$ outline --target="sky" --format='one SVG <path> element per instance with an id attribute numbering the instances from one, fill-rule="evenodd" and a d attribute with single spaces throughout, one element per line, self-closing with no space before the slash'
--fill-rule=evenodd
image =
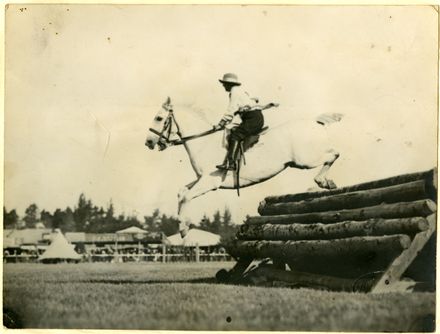
<path id="1" fill-rule="evenodd" d="M 341 154 L 329 174 L 339 187 L 398 174 L 419 171 L 435 167 L 437 159 L 437 12 L 429 6 L 225 6 L 107 5 L 67 5 L 10 5 L 6 12 L 5 166 L 4 199 L 7 210 L 15 208 L 20 215 L 31 202 L 49 211 L 75 205 L 81 192 L 104 208 L 111 200 L 119 213 L 149 215 L 157 208 L 168 214 L 176 215 L 178 189 L 195 178 L 183 147 L 170 148 L 162 152 L 148 150 L 144 145 L 149 126 L 167 96 L 171 97 L 179 118 L 179 105 L 192 105 L 202 111 L 207 127 L 220 119 L 229 99 L 217 80 L 226 72 L 236 72 L 245 88 L 263 101 L 277 101 L 287 112 L 303 117 L 332 111 L 344 114 L 344 120 L 328 129 Z M 259 203 L 265 196 L 306 191 L 315 187 L 313 177 L 319 170 L 288 170 L 268 181 L 242 191 L 239 199 L 234 191 L 220 190 L 194 200 L 190 207 L 195 223 L 203 214 L 212 215 L 215 210 L 229 208 L 238 224 L 247 214 L 254 215 Z"/>

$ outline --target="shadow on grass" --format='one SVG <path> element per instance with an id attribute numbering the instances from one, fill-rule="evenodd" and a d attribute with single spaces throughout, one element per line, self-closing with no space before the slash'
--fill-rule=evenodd
<path id="1" fill-rule="evenodd" d="M 62 281 L 56 281 L 59 283 L 75 283 L 110 284 L 118 285 L 127 284 L 169 284 L 180 283 L 203 284 L 220 284 L 215 277 L 211 277 L 207 278 L 202 278 L 182 280 L 174 279 L 176 280 L 146 280 L 114 279 L 87 279 L 75 281 L 76 280 Z"/>
<path id="2" fill-rule="evenodd" d="M 14 329 L 23 328 L 21 317 L 13 310 L 9 308 L 5 307 L 4 309 L 3 307 L 3 325 L 7 328 Z"/>

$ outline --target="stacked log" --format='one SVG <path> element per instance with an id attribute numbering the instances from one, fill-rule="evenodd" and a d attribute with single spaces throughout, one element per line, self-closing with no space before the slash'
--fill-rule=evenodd
<path id="1" fill-rule="evenodd" d="M 433 227 L 427 217 L 436 213 L 436 170 L 430 170 L 425 172 L 403 175 L 332 190 L 266 197 L 260 204 L 258 210 L 260 216 L 249 217 L 241 227 L 237 235 L 237 240 L 227 248 L 229 253 L 237 259 L 261 259 L 270 258 L 277 263 L 286 263 L 293 271 L 305 273 L 301 277 L 312 275 L 351 279 L 373 272 L 384 271 L 396 257 L 410 247 L 415 236 L 423 233 L 429 236 Z M 292 274 L 288 277 L 300 277 Z"/>
<path id="2" fill-rule="evenodd" d="M 430 198 L 412 202 L 402 202 L 390 204 L 383 204 L 375 206 L 352 209 L 348 210 L 344 209 L 332 211 L 318 212 L 310 212 L 299 214 L 282 214 L 274 216 L 259 216 L 249 217 L 245 223 L 248 224 L 263 224 L 267 223 L 280 224 L 303 223 L 301 224 L 315 223 L 319 222 L 325 224 L 330 224 L 345 221 L 356 221 L 377 218 L 390 219 L 397 218 L 420 217 L 425 217 L 436 211 L 436 205 Z"/>
<path id="3" fill-rule="evenodd" d="M 323 224 L 319 223 L 305 224 L 294 223 L 285 225 L 281 224 L 245 224 L 241 226 L 237 234 L 238 238 L 242 240 L 318 240 L 322 239 L 326 240 L 359 236 L 375 236 L 392 235 L 402 233 L 409 235 L 414 235 L 419 232 L 427 230 L 429 225 L 426 219 L 421 217 L 412 217 L 414 218 L 390 219 L 370 219 L 366 221 L 346 221 L 333 224 Z"/>
<path id="4" fill-rule="evenodd" d="M 371 289 L 373 282 L 367 278 L 362 280 L 356 279 L 339 278 L 330 276 L 313 274 L 309 273 L 290 270 L 289 271 L 277 269 L 276 267 L 269 265 L 262 265 L 257 268 L 248 275 L 246 281 L 250 284 L 261 284 L 260 282 L 266 283 L 283 282 L 283 286 L 297 287 L 312 288 L 322 290 L 354 292 L 367 292 Z"/>
<path id="5" fill-rule="evenodd" d="M 427 171 L 390 177 L 385 179 L 377 180 L 372 181 L 336 189 L 319 191 L 317 192 L 309 192 L 294 194 L 290 194 L 278 196 L 269 196 L 264 199 L 265 202 L 270 204 L 273 203 L 292 202 L 315 198 L 358 191 L 381 188 L 407 183 L 420 180 L 426 180 L 428 192 L 428 197 L 432 198 L 436 198 L 437 178 L 435 168 Z"/>
<path id="6" fill-rule="evenodd" d="M 422 180 L 412 182 L 383 188 L 358 191 L 315 198 L 294 202 L 265 203 L 266 201 L 261 202 L 258 212 L 262 215 L 291 214 L 296 214 L 308 212 L 318 212 L 332 210 L 351 209 L 374 206 L 384 203 L 394 203 L 404 201 L 413 201 L 422 199 L 427 196 L 426 189 L 426 182 Z"/>

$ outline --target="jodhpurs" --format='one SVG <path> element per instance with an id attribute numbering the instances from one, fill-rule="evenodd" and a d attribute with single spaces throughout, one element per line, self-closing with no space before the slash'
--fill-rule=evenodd
<path id="1" fill-rule="evenodd" d="M 264 124 L 264 118 L 261 110 L 254 110 L 245 112 L 241 115 L 242 123 L 238 127 L 231 129 L 231 133 L 228 140 L 232 140 L 241 141 L 245 139 L 245 138 L 256 134 L 263 128 Z"/>

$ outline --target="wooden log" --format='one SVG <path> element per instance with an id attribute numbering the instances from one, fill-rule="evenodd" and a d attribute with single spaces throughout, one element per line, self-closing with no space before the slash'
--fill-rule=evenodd
<path id="1" fill-rule="evenodd" d="M 302 287 L 328 290 L 333 291 L 342 291 L 351 292 L 355 291 L 360 292 L 368 292 L 373 284 L 369 282 L 362 284 L 357 284 L 359 280 L 351 279 L 309 273 L 290 270 L 288 271 L 279 269 L 273 266 L 263 265 L 265 266 L 260 266 L 249 273 L 251 283 L 253 275 L 259 278 L 264 277 L 265 280 L 274 282 L 279 281 L 287 283 L 295 287 Z"/>
<path id="2" fill-rule="evenodd" d="M 341 239 L 326 240 L 288 241 L 244 241 L 238 240 L 232 245 L 228 247 L 229 254 L 235 257 L 260 259 L 264 258 L 287 259 L 291 261 L 291 259 L 316 257 L 327 258 L 338 258 L 340 261 L 344 256 L 362 254 L 369 252 L 390 253 L 399 253 L 409 246 L 411 241 L 409 237 L 405 235 L 392 235 L 394 236 L 370 237 L 357 237 Z"/>
<path id="3" fill-rule="evenodd" d="M 273 216 L 260 216 L 250 217 L 246 220 L 245 224 L 264 224 L 268 223 L 275 224 L 288 224 L 299 223 L 303 224 L 310 223 L 317 223 L 330 224 L 345 221 L 361 221 L 369 219 L 378 218 L 390 219 L 397 218 L 420 217 L 426 217 L 436 211 L 436 204 L 431 200 L 421 200 L 412 202 L 405 202 L 390 204 L 384 204 L 363 208 L 322 212 L 318 212 L 298 214 L 289 214 Z"/>
<path id="4" fill-rule="evenodd" d="M 419 217 L 414 218 L 390 219 L 389 220 L 381 219 L 372 219 L 365 221 L 349 221 L 332 224 L 294 224 L 284 225 L 274 224 L 252 225 L 245 224 L 241 226 L 237 234 L 237 238 L 241 240 L 318 240 L 323 239 L 323 240 L 344 238 L 358 236 L 378 236 L 400 234 L 412 235 L 428 229 L 429 225 L 426 219 Z"/>
<path id="5" fill-rule="evenodd" d="M 312 251 L 301 257 L 292 257 L 286 261 L 291 269 L 299 271 L 331 276 L 358 279 L 362 281 L 377 277 L 377 273 L 385 271 L 395 258 L 401 254 L 403 250 L 407 248 L 411 242 L 407 235 L 402 238 L 392 239 L 396 236 L 385 236 L 381 237 L 356 237 L 350 238 L 354 243 L 354 247 L 346 247 L 346 244 L 338 242 L 333 243 L 334 240 L 327 241 L 330 247 L 335 244 L 339 249 L 334 250 L 330 249 L 327 253 Z M 376 245 L 373 240 L 381 240 Z M 347 239 L 335 239 L 347 241 Z M 308 242 L 306 241 L 296 241 L 299 242 Z"/>
<path id="6" fill-rule="evenodd" d="M 305 200 L 297 202 L 288 202 L 269 204 L 264 201 L 261 202 L 258 209 L 260 215 L 296 214 L 301 213 L 346 209 L 350 209 L 373 206 L 383 203 L 391 203 L 413 201 L 423 199 L 428 197 L 424 179 L 416 181 L 383 188 L 372 189 L 353 192 L 327 196 Z"/>
<path id="7" fill-rule="evenodd" d="M 290 194 L 278 196 L 269 196 L 264 199 L 267 204 L 301 201 L 312 198 L 317 198 L 332 195 L 364 190 L 393 186 L 399 184 L 411 182 L 419 180 L 426 180 L 429 186 L 433 185 L 433 188 L 437 189 L 436 182 L 437 184 L 436 169 L 432 169 L 427 171 L 401 175 L 379 180 L 372 181 L 350 186 L 330 190 L 315 192 L 309 192 L 294 194 Z M 429 191 L 430 199 L 433 194 L 437 191 Z"/>

